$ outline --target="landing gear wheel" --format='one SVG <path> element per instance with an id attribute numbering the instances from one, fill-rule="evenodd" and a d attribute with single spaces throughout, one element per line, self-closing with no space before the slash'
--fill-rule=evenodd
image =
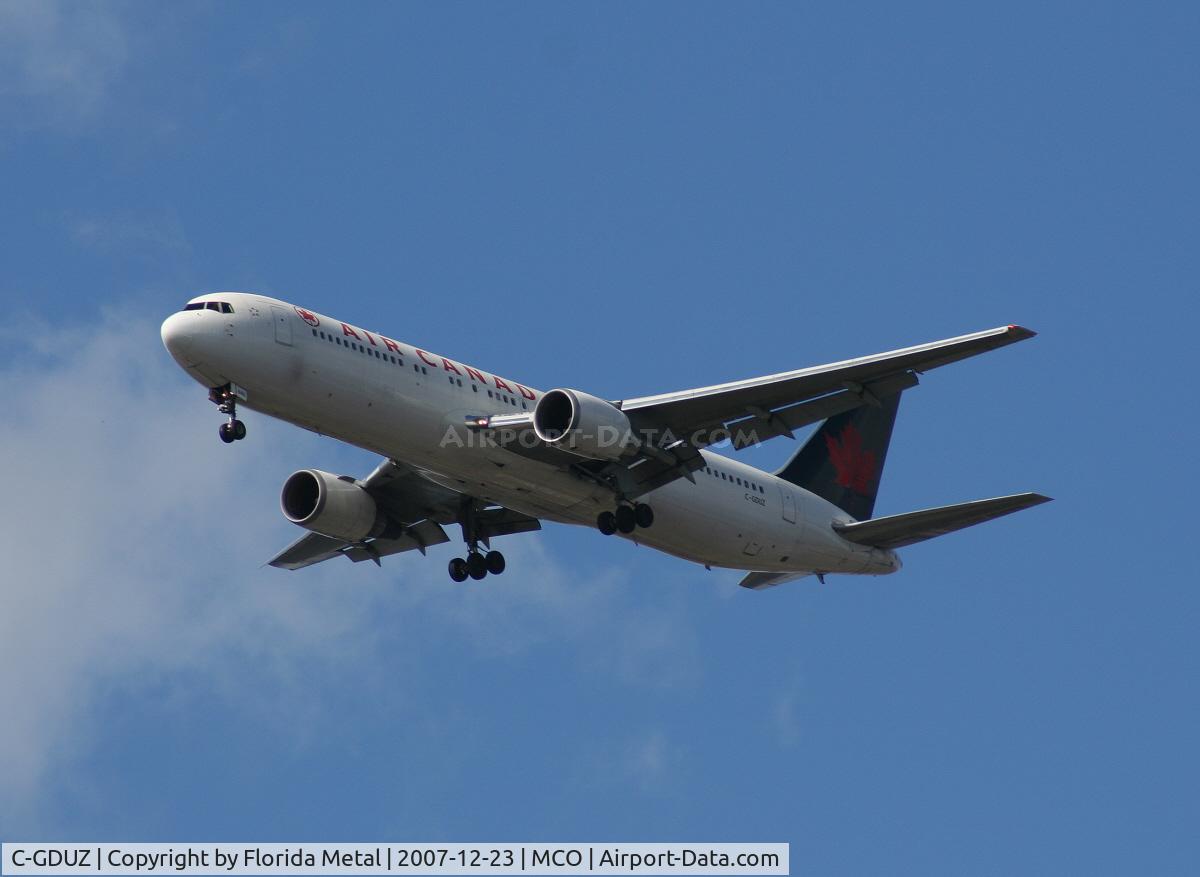
<path id="1" fill-rule="evenodd" d="M 617 522 L 616 517 L 612 511 L 604 511 L 599 514 L 597 520 L 597 526 L 600 532 L 604 535 L 613 535 L 617 530 Z"/>
<path id="2" fill-rule="evenodd" d="M 236 440 L 241 440 L 245 438 L 247 432 L 245 424 L 242 421 L 234 419 L 231 424 L 234 438 Z"/>
<path id="3" fill-rule="evenodd" d="M 235 434 L 234 427 L 228 423 L 222 423 L 219 428 L 219 438 L 225 443 L 231 443 L 236 440 L 237 436 Z"/>
<path id="4" fill-rule="evenodd" d="M 623 505 L 618 507 L 615 513 L 615 519 L 617 528 L 621 533 L 626 534 L 632 533 L 637 528 L 637 523 L 635 513 L 633 507 Z"/>
<path id="5" fill-rule="evenodd" d="M 493 550 L 488 552 L 484 557 L 487 573 L 494 575 L 498 575 L 504 572 L 506 565 L 505 558 L 501 552 Z"/>
<path id="6" fill-rule="evenodd" d="M 654 514 L 652 509 L 648 504 L 639 503 L 634 506 L 634 515 L 637 526 L 643 528 L 648 528 L 654 523 Z"/>
<path id="7" fill-rule="evenodd" d="M 483 555 L 476 552 L 470 554 L 466 561 L 466 565 L 469 576 L 476 581 L 481 580 L 486 576 L 488 571 L 486 562 Z"/>
<path id="8" fill-rule="evenodd" d="M 449 562 L 448 567 L 450 578 L 455 582 L 462 583 L 468 576 L 468 569 L 467 562 L 461 558 L 454 558 Z"/>

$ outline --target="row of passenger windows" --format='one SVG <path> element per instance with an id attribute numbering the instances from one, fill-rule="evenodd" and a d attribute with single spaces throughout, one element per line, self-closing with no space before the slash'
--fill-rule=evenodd
<path id="1" fill-rule="evenodd" d="M 233 307 L 228 302 L 208 301 L 206 302 L 195 302 L 186 304 L 184 310 L 189 311 L 206 309 L 226 314 L 233 314 Z"/>
<path id="2" fill-rule="evenodd" d="M 373 350 L 359 343 L 346 340 L 333 334 L 318 330 L 314 328 L 312 332 L 313 336 L 382 360 L 402 367 L 404 363 L 402 358 L 390 353 L 382 353 L 378 350 Z M 487 393 L 489 397 L 515 407 L 518 403 L 514 397 L 489 389 Z M 464 387 L 462 379 L 448 374 L 449 383 L 460 388 Z M 427 367 L 414 362 L 413 367 L 414 371 L 421 374 L 428 375 Z M 472 391 L 478 393 L 480 388 L 472 381 L 471 386 Z M 526 402 L 520 401 L 521 409 L 527 409 Z"/>
<path id="3" fill-rule="evenodd" d="M 403 359 L 394 355 L 370 349 L 363 345 L 355 342 L 351 342 L 340 337 L 313 328 L 312 335 L 336 344 L 376 358 L 400 366 L 404 365 Z M 414 362 L 414 370 L 427 375 L 427 370 Z"/>
<path id="4" fill-rule="evenodd" d="M 514 407 L 519 403 L 516 398 L 500 392 L 487 389 L 487 396 Z M 464 387 L 462 379 L 451 375 L 447 375 L 450 384 L 460 388 Z M 472 381 L 470 387 L 474 392 L 478 392 L 478 386 Z M 524 400 L 519 402 L 521 408 L 527 410 L 527 404 Z"/>
<path id="5" fill-rule="evenodd" d="M 764 488 L 759 484 L 750 482 L 740 477 L 727 475 L 726 473 L 709 467 L 704 468 L 705 473 L 717 478 L 730 482 L 759 493 L 765 493 Z"/>

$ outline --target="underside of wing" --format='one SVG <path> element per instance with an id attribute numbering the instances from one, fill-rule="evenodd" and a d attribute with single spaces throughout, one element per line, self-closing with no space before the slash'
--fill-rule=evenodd
<path id="1" fill-rule="evenodd" d="M 426 519 L 407 526 L 401 536 L 394 538 L 379 538 L 357 543 L 346 542 L 316 533 L 307 534 L 268 562 L 270 566 L 283 569 L 296 570 L 340 556 L 344 556 L 355 562 L 370 561 L 378 562 L 383 557 L 412 550 L 424 551 L 429 546 L 447 542 L 451 539 L 437 522 Z"/>
<path id="2" fill-rule="evenodd" d="M 487 544 L 490 538 L 541 529 L 538 519 L 502 506 L 491 506 L 430 480 L 417 470 L 392 460 L 384 460 L 369 477 L 358 483 L 375 501 L 378 508 L 397 524 L 387 536 L 351 542 L 313 532 L 304 536 L 268 562 L 273 567 L 295 570 L 341 556 L 355 562 L 372 561 L 378 563 L 382 557 L 413 550 L 424 552 L 428 547 L 451 541 L 442 525 L 456 524 L 464 525 L 464 534 Z"/>
<path id="3" fill-rule="evenodd" d="M 981 523 L 1050 501 L 1050 497 L 1035 493 L 1023 493 L 1014 495 L 951 505 L 845 524 L 834 524 L 834 530 L 849 541 L 878 548 L 893 549 L 910 545 Z"/>

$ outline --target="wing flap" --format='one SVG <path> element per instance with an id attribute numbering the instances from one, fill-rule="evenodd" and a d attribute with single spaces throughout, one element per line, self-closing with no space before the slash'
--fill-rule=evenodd
<path id="1" fill-rule="evenodd" d="M 1035 493 L 1018 494 L 928 509 L 845 524 L 834 523 L 833 529 L 845 539 L 856 543 L 880 548 L 895 549 L 923 541 L 997 518 L 1050 501 L 1050 497 Z"/>
<path id="2" fill-rule="evenodd" d="M 489 538 L 541 530 L 541 525 L 538 519 L 505 507 L 501 506 L 496 508 L 485 509 L 476 513 L 477 529 L 480 538 Z"/>
<path id="3" fill-rule="evenodd" d="M 270 566 L 283 569 L 296 570 L 342 555 L 354 562 L 369 561 L 377 562 L 383 557 L 416 549 L 423 553 L 427 547 L 450 541 L 449 537 L 437 522 L 426 519 L 408 526 L 403 534 L 395 538 L 379 538 L 360 543 L 352 543 L 315 533 L 307 534 L 268 562 Z"/>
<path id="4" fill-rule="evenodd" d="M 268 561 L 268 566 L 290 570 L 297 570 L 336 557 L 347 543 L 340 540 L 315 533 L 308 533 Z"/>
<path id="5" fill-rule="evenodd" d="M 734 450 L 740 450 L 781 435 L 792 437 L 792 431 L 855 409 L 867 404 L 878 405 L 879 400 L 916 386 L 919 380 L 914 372 L 906 371 L 858 387 L 854 390 L 845 390 L 795 405 L 757 414 L 750 418 L 729 424 Z"/>

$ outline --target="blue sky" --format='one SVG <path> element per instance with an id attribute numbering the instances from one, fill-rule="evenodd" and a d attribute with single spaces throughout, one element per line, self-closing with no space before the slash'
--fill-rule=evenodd
<path id="1" fill-rule="evenodd" d="M 0 5 L 0 231 L 3 237 L 0 451 L 10 467 L 0 526 L 7 570 L 0 593 L 0 838 L 80 840 L 788 840 L 796 874 L 1197 873 L 1198 847 L 1197 564 L 1190 545 L 1197 479 L 1192 381 L 1197 305 L 1198 8 L 1193 4 L 671 5 L 310 5 L 306 4 Z M 277 512 L 278 485 L 297 467 L 367 473 L 371 457 L 249 414 L 250 440 L 227 448 L 216 439 L 218 415 L 160 347 L 157 324 L 190 296 L 221 288 L 280 296 L 542 388 L 571 385 L 607 397 L 642 395 L 810 365 L 1017 321 L 1041 332 L 1036 340 L 931 374 L 903 402 L 877 509 L 881 514 L 1029 489 L 1056 496 L 1056 503 L 905 551 L 900 575 L 741 592 L 736 579 L 571 527 L 505 540 L 510 572 L 480 585 L 452 586 L 444 577 L 449 548 L 372 567 L 342 564 L 289 575 L 259 565 L 296 535 Z M 745 457 L 773 468 L 795 447 L 781 439 Z"/>

